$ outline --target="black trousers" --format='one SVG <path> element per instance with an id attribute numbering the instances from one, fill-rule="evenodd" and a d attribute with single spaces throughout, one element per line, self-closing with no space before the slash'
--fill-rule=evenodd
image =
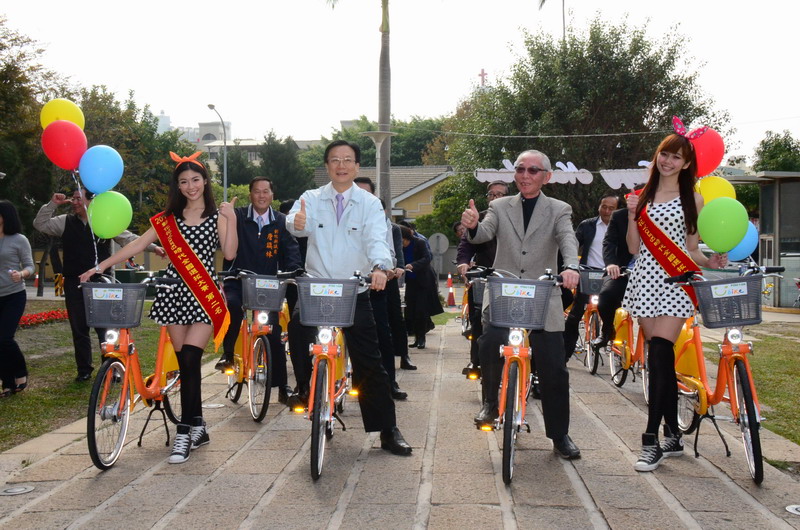
<path id="1" fill-rule="evenodd" d="M 402 309 L 402 304 L 399 287 L 399 283 L 397 279 L 388 280 L 385 290 L 387 297 L 387 308 L 394 354 L 395 356 L 404 357 L 408 357 L 408 338 L 407 329 Z"/>
<path id="2" fill-rule="evenodd" d="M 470 345 L 470 362 L 476 367 L 480 366 L 480 361 L 478 341 L 483 332 L 482 315 L 482 309 L 481 305 L 476 305 L 473 294 L 473 288 L 469 288 L 467 292 L 469 308 L 469 319 L 472 330 Z M 485 286 L 479 286 L 476 288 L 485 288 Z M 473 283 L 473 286 L 478 285 Z"/>
<path id="3" fill-rule="evenodd" d="M 539 379 L 546 436 L 552 439 L 557 439 L 567 434 L 569 429 L 569 375 L 563 354 L 563 337 L 562 332 L 532 331 L 530 335 L 532 353 Z M 484 331 L 479 340 L 479 349 L 481 361 L 482 381 L 485 399 L 493 403 L 497 403 L 504 360 L 500 353 L 500 347 L 506 343 L 508 336 L 508 328 L 493 327 L 487 320 L 484 324 Z"/>
<path id="4" fill-rule="evenodd" d="M 628 280 L 628 276 L 622 276 L 616 279 L 607 276 L 604 280 L 599 294 L 598 305 L 598 311 L 602 320 L 602 335 L 607 340 L 612 340 L 615 334 L 614 323 L 614 318 L 616 310 L 621 307 Z"/>
<path id="5" fill-rule="evenodd" d="M 382 363 L 389 377 L 390 382 L 393 386 L 396 382 L 395 355 L 394 357 L 391 329 L 389 321 L 388 306 L 388 297 L 386 291 L 378 291 L 370 290 L 370 302 L 373 309 Z"/>
<path id="6" fill-rule="evenodd" d="M 16 387 L 16 378 L 26 377 L 28 373 L 25 359 L 15 339 L 15 334 L 20 320 L 24 312 L 27 296 L 25 289 L 5 296 L 0 296 L 0 377 L 3 389 L 12 389 Z"/>
<path id="7" fill-rule="evenodd" d="M 72 336 L 78 375 L 89 374 L 93 371 L 92 358 L 92 348 L 89 328 L 86 320 L 85 307 L 82 291 L 79 287 L 80 283 L 78 277 L 64 277 L 65 300 Z M 100 345 L 105 339 L 106 329 L 96 327 L 95 331 Z"/>
<path id="8" fill-rule="evenodd" d="M 567 359 L 574 352 L 578 337 L 579 324 L 583 317 L 588 301 L 588 295 L 581 292 L 579 287 L 575 295 L 572 307 L 565 321 L 565 329 L 563 333 L 564 349 Z"/>
<path id="9" fill-rule="evenodd" d="M 242 306 L 242 285 L 240 280 L 228 280 L 223 283 L 230 317 L 230 325 L 223 341 L 223 352 L 233 354 L 244 314 Z M 272 387 L 282 387 L 287 385 L 287 366 L 284 346 L 280 339 L 282 330 L 279 325 L 278 312 L 269 312 L 269 322 L 273 327 L 273 331 L 267 337 L 271 354 L 272 370 Z"/>
<path id="10" fill-rule="evenodd" d="M 353 369 L 353 383 L 359 392 L 358 398 L 365 431 L 370 432 L 386 430 L 396 426 L 395 404 L 391 397 L 391 392 L 389 376 L 384 368 L 380 351 L 375 319 L 368 291 L 358 295 L 354 318 L 354 325 L 343 329 L 347 348 Z M 293 314 L 289 326 L 291 359 L 300 392 L 309 389 L 312 366 L 309 350 L 309 345 L 315 342 L 317 327 L 304 326 L 300 323 L 299 308 Z"/>

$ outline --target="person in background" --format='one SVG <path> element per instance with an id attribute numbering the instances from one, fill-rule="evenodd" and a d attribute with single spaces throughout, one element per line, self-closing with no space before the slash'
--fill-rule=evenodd
<path id="1" fill-rule="evenodd" d="M 24 280 L 34 275 L 34 265 L 29 241 L 21 232 L 21 224 L 16 208 L 10 201 L 0 199 L 0 379 L 2 386 L 0 397 L 6 397 L 22 392 L 28 385 L 28 373 L 25 358 L 15 338 L 16 331 L 25 309 L 27 297 Z"/>
<path id="2" fill-rule="evenodd" d="M 212 335 L 216 349 L 220 346 L 229 323 L 229 316 L 215 277 L 214 259 L 217 249 L 221 247 L 223 258 L 231 260 L 236 256 L 238 241 L 234 206 L 236 198 L 216 206 L 207 170 L 197 158 L 201 153 L 197 152 L 189 157 L 180 157 L 174 153 L 169 153 L 176 164 L 170 183 L 165 211 L 151 217 L 151 228 L 144 234 L 81 275 L 79 281 L 86 282 L 95 274 L 140 253 L 157 239 L 161 241 L 167 251 L 170 263 L 166 270 L 166 278 L 179 278 L 183 281 L 173 290 L 158 290 L 149 317 L 167 328 L 179 365 L 181 382 L 180 391 L 182 415 L 168 462 L 172 464 L 184 463 L 189 457 L 190 451 L 210 442 L 202 410 L 201 379 L 201 366 L 203 351 Z"/>
<path id="3" fill-rule="evenodd" d="M 406 309 L 405 318 L 415 335 L 417 348 L 422 349 L 426 348 L 426 334 L 430 329 L 431 317 L 444 312 L 438 296 L 437 282 L 435 274 L 431 266 L 431 258 L 425 248 L 423 241 L 413 235 L 412 230 L 402 225 L 401 230 L 403 242 L 406 276 L 406 284 L 405 295 Z"/>
<path id="4" fill-rule="evenodd" d="M 65 194 L 56 193 L 52 196 L 51 201 L 41 207 L 33 222 L 34 228 L 47 235 L 61 237 L 63 242 L 63 270 L 65 301 L 71 330 L 77 368 L 76 382 L 84 382 L 90 380 L 93 369 L 91 341 L 85 315 L 85 307 L 82 293 L 79 288 L 79 275 L 88 268 L 93 268 L 95 264 L 104 260 L 110 256 L 111 240 L 97 238 L 93 233 L 88 221 L 87 208 L 95 195 L 83 188 L 74 192 L 69 200 Z M 113 239 L 118 245 L 125 246 L 139 237 L 126 230 Z M 55 215 L 56 209 L 63 204 L 70 204 L 73 211 L 69 214 Z M 166 255 L 164 249 L 152 243 L 146 249 L 162 257 Z M 100 345 L 105 339 L 105 329 L 95 329 Z M 100 272 L 107 273 L 111 271 L 104 270 Z"/>
<path id="5" fill-rule="evenodd" d="M 249 183 L 250 206 L 235 208 L 238 245 L 236 256 L 232 261 L 225 260 L 222 267 L 226 270 L 242 269 L 261 275 L 275 276 L 278 271 L 292 271 L 302 267 L 298 244 L 294 237 L 286 230 L 285 215 L 275 211 L 271 206 L 274 196 L 274 183 L 268 177 L 256 176 Z M 223 353 L 215 368 L 224 371 L 232 366 L 234 351 L 244 314 L 242 307 L 242 280 L 235 278 L 225 278 L 224 289 L 231 321 L 223 343 Z M 269 313 L 269 322 L 276 330 L 267 336 L 272 354 L 273 380 L 271 385 L 278 388 L 278 401 L 285 405 L 293 392 L 287 383 L 286 357 L 278 324 L 278 313 L 274 311 Z"/>

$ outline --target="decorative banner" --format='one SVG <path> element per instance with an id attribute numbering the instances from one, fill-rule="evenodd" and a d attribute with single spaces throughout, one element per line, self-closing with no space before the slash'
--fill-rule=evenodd
<path id="1" fill-rule="evenodd" d="M 635 185 L 646 183 L 649 177 L 649 161 L 640 161 L 639 164 L 643 169 L 630 169 L 600 170 L 599 173 L 609 187 L 613 189 L 618 189 L 623 186 L 632 189 Z M 591 184 L 594 178 L 593 174 L 589 170 L 579 169 L 571 162 L 564 163 L 556 162 L 555 166 L 560 169 L 553 171 L 550 183 L 574 184 L 578 182 L 582 184 Z M 515 169 L 512 163 L 507 159 L 502 161 L 505 169 L 476 169 L 474 175 L 478 181 L 485 182 L 502 181 L 508 183 L 514 182 Z"/>
<path id="2" fill-rule="evenodd" d="M 71 122 L 77 125 L 80 129 L 84 129 L 85 123 L 85 118 L 80 108 L 74 103 L 65 99 L 58 98 L 50 101 L 44 105 L 40 113 L 40 122 L 43 129 L 46 129 L 49 124 L 58 120 L 62 120 Z"/>

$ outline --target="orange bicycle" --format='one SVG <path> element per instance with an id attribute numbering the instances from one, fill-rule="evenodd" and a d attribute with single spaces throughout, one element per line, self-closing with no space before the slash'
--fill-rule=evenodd
<path id="1" fill-rule="evenodd" d="M 760 407 L 748 358 L 753 351 L 752 343 L 743 341 L 742 327 L 761 323 L 761 292 L 763 279 L 784 271 L 784 267 L 763 267 L 753 264 L 742 270 L 742 276 L 731 279 L 707 280 L 694 271 L 664 280 L 670 283 L 692 285 L 697 296 L 704 327 L 725 329 L 723 340 L 718 346 L 719 360 L 716 384 L 712 391 L 706 371 L 697 315 L 690 326 L 685 327 L 676 345 L 681 345 L 677 351 L 675 368 L 678 381 L 678 417 L 680 430 L 687 435 L 695 432 L 695 456 L 700 457 L 697 448 L 700 422 L 706 418 L 712 421 L 725 447 L 727 457 L 731 454 L 717 424 L 713 407 L 723 401 L 729 403 L 733 421 L 739 425 L 751 476 L 756 484 L 763 482 L 763 463 L 760 440 Z"/>
<path id="2" fill-rule="evenodd" d="M 576 343 L 574 355 L 578 358 L 583 354 L 583 364 L 592 374 L 596 374 L 599 365 L 600 355 L 596 355 L 591 342 L 600 335 L 601 327 L 601 321 L 598 309 L 598 296 L 603 283 L 604 269 L 580 265 L 580 292 L 588 296 L 588 300 L 583 317 L 579 323 L 578 332 L 578 339 Z"/>
<path id="3" fill-rule="evenodd" d="M 180 420 L 180 376 L 176 356 L 165 327 L 161 327 L 158 349 L 153 374 L 143 378 L 138 351 L 132 338 L 131 329 L 140 326 L 147 285 L 170 289 L 183 280 L 175 278 L 163 278 L 149 277 L 137 284 L 105 283 L 85 283 L 81 285 L 86 309 L 86 317 L 89 327 L 107 328 L 103 351 L 104 361 L 97 373 L 91 392 L 87 414 L 87 439 L 89 452 L 94 465 L 103 471 L 112 467 L 120 455 L 125 442 L 130 417 L 137 402 L 141 401 L 148 407 L 152 407 L 139 438 L 138 445 L 141 446 L 143 436 L 154 411 L 161 412 L 167 434 L 167 447 L 170 437 L 166 421 L 167 416 L 176 425 Z"/>
<path id="4" fill-rule="evenodd" d="M 635 381 L 637 374 L 641 379 L 645 401 L 649 400 L 648 391 L 649 385 L 647 352 L 648 354 L 648 345 L 642 328 L 638 328 L 638 333 L 634 336 L 634 324 L 633 319 L 627 311 L 621 307 L 616 310 L 614 321 L 615 337 L 609 344 L 609 365 L 612 382 L 618 387 L 622 387 L 626 381 L 629 371 Z M 629 276 L 630 270 L 625 267 L 621 267 L 621 276 Z"/>
<path id="5" fill-rule="evenodd" d="M 261 422 L 268 411 L 271 392 L 274 355 L 282 355 L 282 352 L 272 353 L 267 335 L 274 333 L 274 326 L 269 324 L 269 312 L 282 310 L 286 286 L 276 276 L 258 275 L 248 270 L 237 270 L 218 273 L 219 278 L 235 278 L 241 280 L 243 305 L 245 313 L 235 347 L 232 368 L 225 372 L 228 377 L 228 389 L 226 396 L 234 403 L 238 402 L 245 384 L 248 388 L 249 410 L 254 421 Z M 248 311 L 252 311 L 252 323 L 248 319 Z"/>
<path id="6" fill-rule="evenodd" d="M 527 401 L 534 383 L 534 377 L 531 371 L 531 352 L 528 334 L 529 330 L 539 330 L 544 328 L 551 291 L 561 281 L 560 276 L 553 276 L 550 269 L 537 280 L 519 279 L 507 271 L 481 268 L 467 272 L 467 276 L 486 283 L 486 292 L 490 298 L 489 309 L 489 321 L 493 326 L 509 328 L 508 344 L 501 347 L 500 353 L 505 359 L 499 393 L 499 416 L 492 425 L 478 425 L 479 429 L 486 431 L 503 430 L 502 475 L 505 484 L 510 484 L 513 478 L 515 459 L 515 448 L 517 435 L 524 427 L 530 434 L 530 426 L 525 418 Z"/>

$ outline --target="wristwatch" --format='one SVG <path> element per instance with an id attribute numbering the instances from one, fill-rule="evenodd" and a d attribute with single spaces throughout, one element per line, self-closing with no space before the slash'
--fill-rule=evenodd
<path id="1" fill-rule="evenodd" d="M 566 269 L 572 270 L 576 272 L 580 272 L 580 268 L 579 265 L 571 264 L 570 265 L 566 265 L 564 268 L 564 270 L 568 270 Z"/>
<path id="2" fill-rule="evenodd" d="M 95 268 L 95 273 L 100 274 L 103 272 L 99 265 L 96 265 Z"/>

